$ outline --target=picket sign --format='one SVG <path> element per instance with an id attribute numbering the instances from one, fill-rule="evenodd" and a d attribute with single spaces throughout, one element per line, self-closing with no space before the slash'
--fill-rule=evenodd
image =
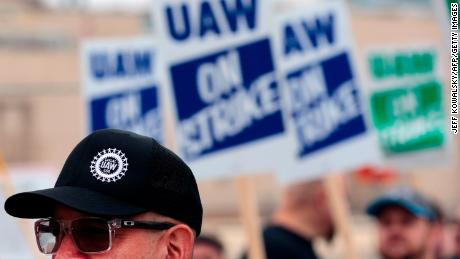
<path id="1" fill-rule="evenodd" d="M 290 156 L 293 161 L 278 174 L 282 183 L 325 177 L 327 173 L 348 170 L 366 163 L 379 163 L 381 155 L 375 144 L 376 140 L 370 126 L 360 80 L 355 61 L 355 53 L 346 5 L 343 1 L 332 1 L 306 5 L 274 16 L 274 31 L 273 35 L 277 65 L 280 80 L 283 87 L 288 116 L 289 130 L 293 133 L 286 136 L 292 138 Z"/>
<path id="2" fill-rule="evenodd" d="M 87 134 L 100 129 L 113 128 L 132 131 L 136 133 L 152 137 L 162 144 L 162 134 L 161 101 L 159 88 L 163 86 L 162 76 L 159 66 L 161 53 L 157 52 L 155 40 L 151 37 L 138 37 L 136 38 L 114 39 L 94 39 L 82 42 L 81 47 L 82 95 L 87 118 L 87 126 L 85 130 Z"/>
<path id="3" fill-rule="evenodd" d="M 159 47 L 164 53 L 164 72 L 167 82 L 164 90 L 172 104 L 174 127 L 173 131 L 177 139 L 177 152 L 188 164 L 200 180 L 216 178 L 234 177 L 242 172 L 249 173 L 272 170 L 288 159 L 289 144 L 285 136 L 288 133 L 284 124 L 281 91 L 276 79 L 275 68 L 270 40 L 270 29 L 269 22 L 266 18 L 270 16 L 270 1 L 250 0 L 217 1 L 205 0 L 160 0 L 154 2 L 152 7 L 154 31 Z M 276 150 L 281 152 L 265 152 L 268 150 Z"/>
<path id="4" fill-rule="evenodd" d="M 445 97 L 446 93 L 443 81 L 445 71 L 439 58 L 442 52 L 434 43 L 422 43 L 418 42 L 401 46 L 382 45 L 369 47 L 366 52 L 366 58 L 368 64 L 365 75 L 366 83 L 369 87 L 369 102 L 371 109 L 372 120 L 378 137 L 378 145 L 382 151 L 385 163 L 401 170 L 413 169 L 414 165 L 421 168 L 432 167 L 444 167 L 451 166 L 453 159 L 453 146 L 447 126 L 450 114 L 446 112 Z"/>
<path id="5" fill-rule="evenodd" d="M 6 162 L 0 153 L 0 180 L 2 187 L 4 197 L 7 198 L 11 196 L 16 193 L 14 185 L 10 175 L 8 169 Z M 36 242 L 32 235 L 30 235 L 31 231 L 30 227 L 25 220 L 16 218 L 16 221 L 19 226 L 20 230 L 25 238 L 27 243 L 34 258 L 41 258 L 37 248 Z"/>

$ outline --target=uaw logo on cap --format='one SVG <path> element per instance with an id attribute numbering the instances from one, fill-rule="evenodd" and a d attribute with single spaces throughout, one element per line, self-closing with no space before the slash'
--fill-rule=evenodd
<path id="1" fill-rule="evenodd" d="M 114 182 L 122 178 L 125 174 L 127 170 L 128 164 L 127 159 L 124 153 L 114 148 L 110 148 L 108 149 L 104 149 L 95 156 L 92 161 L 90 167 L 91 172 L 94 177 L 103 182 Z"/>

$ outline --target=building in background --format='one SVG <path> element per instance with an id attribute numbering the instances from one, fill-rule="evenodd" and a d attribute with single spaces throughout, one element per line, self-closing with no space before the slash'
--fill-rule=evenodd
<path id="1" fill-rule="evenodd" d="M 132 6 L 132 1 L 117 0 L 115 4 L 99 0 L 2 0 L 0 4 L 0 105 L 0 154 L 10 166 L 27 165 L 41 165 L 59 168 L 67 153 L 85 133 L 85 121 L 81 93 L 79 44 L 84 38 L 123 38 L 149 33 L 151 27 L 147 13 L 148 1 L 144 0 L 133 1 L 137 4 Z M 401 8 L 401 1 L 350 0 L 353 39 L 356 45 L 357 55 L 364 57 L 364 50 L 372 45 L 393 44 L 409 44 L 415 42 L 431 42 L 442 49 L 446 49 L 441 30 L 428 0 L 406 0 Z M 228 245 L 237 249 L 227 249 L 230 258 L 236 258 L 244 238 L 238 228 L 238 207 L 232 183 L 228 181 L 200 183 L 207 220 L 203 229 L 218 235 Z M 390 184 L 400 181 L 414 185 L 440 202 L 448 215 L 452 215 L 460 197 L 458 164 L 451 168 L 418 170 L 396 178 Z M 359 215 L 366 202 L 376 195 L 377 191 L 385 187 L 386 182 L 370 183 L 359 180 L 350 175 L 352 209 Z M 264 217 L 270 215 L 278 199 L 278 186 L 270 176 L 257 176 L 260 211 Z M 362 233 L 370 231 L 360 217 L 356 217 L 356 233 Z M 278 7 L 295 5 L 295 1 L 278 0 Z M 447 56 L 442 56 L 441 63 L 447 64 Z M 458 150 L 458 140 L 454 139 L 455 147 Z"/>

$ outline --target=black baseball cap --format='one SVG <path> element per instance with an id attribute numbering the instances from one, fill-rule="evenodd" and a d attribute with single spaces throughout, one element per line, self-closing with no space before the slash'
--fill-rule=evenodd
<path id="1" fill-rule="evenodd" d="M 203 210 L 196 181 L 190 168 L 174 153 L 160 144 L 152 138 L 126 131 L 111 129 L 97 130 L 85 138 L 75 147 L 68 157 L 53 188 L 15 194 L 7 199 L 4 206 L 7 213 L 13 216 L 21 218 L 44 218 L 52 216 L 56 205 L 61 204 L 85 213 L 98 216 L 113 217 L 131 216 L 137 214 L 150 211 L 181 221 L 190 226 L 199 235 L 201 230 Z"/>
<path id="2" fill-rule="evenodd" d="M 390 189 L 381 196 L 372 201 L 367 208 L 367 213 L 372 216 L 378 217 L 383 210 L 384 209 L 390 206 L 397 206 L 402 208 L 408 211 L 417 217 L 426 219 L 432 222 L 435 218 L 435 214 L 429 200 L 416 191 L 412 188 L 407 186 L 398 186 Z"/>

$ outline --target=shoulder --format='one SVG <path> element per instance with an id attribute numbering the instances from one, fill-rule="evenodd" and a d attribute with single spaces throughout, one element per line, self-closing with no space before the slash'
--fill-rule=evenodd
<path id="1" fill-rule="evenodd" d="M 271 225 L 270 226 L 266 226 L 263 230 L 263 235 L 265 239 L 275 239 L 281 237 L 285 237 L 289 236 L 288 232 L 289 232 L 288 230 L 283 228 L 279 226 L 275 226 Z"/>
<path id="2" fill-rule="evenodd" d="M 283 243 L 308 243 L 311 241 L 301 237 L 293 232 L 281 226 L 271 225 L 264 227 L 263 235 L 265 240 L 270 241 L 279 241 Z"/>
<path id="3" fill-rule="evenodd" d="M 264 230 L 263 236 L 268 259 L 289 258 L 295 259 L 298 258 L 317 258 L 315 257 L 305 256 L 308 254 L 314 254 L 310 245 L 310 240 L 306 240 L 293 233 L 287 229 L 279 226 L 267 226 Z"/>

